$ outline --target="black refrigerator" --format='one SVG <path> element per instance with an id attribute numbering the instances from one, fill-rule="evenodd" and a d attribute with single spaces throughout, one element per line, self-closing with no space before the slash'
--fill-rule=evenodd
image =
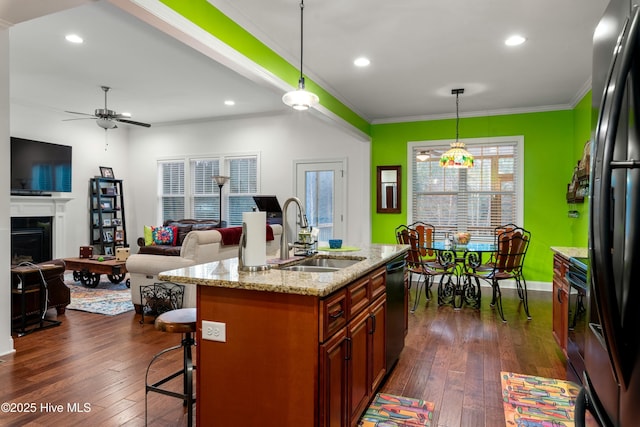
<path id="1" fill-rule="evenodd" d="M 589 258 L 590 301 L 589 321 L 584 352 L 585 368 L 583 387 L 576 403 L 576 426 L 584 425 L 585 411 L 589 411 L 601 426 L 629 427 L 640 426 L 640 159 L 640 56 L 640 0 L 611 0 L 594 34 L 592 91 L 594 127 L 593 131 L 590 194 Z"/>

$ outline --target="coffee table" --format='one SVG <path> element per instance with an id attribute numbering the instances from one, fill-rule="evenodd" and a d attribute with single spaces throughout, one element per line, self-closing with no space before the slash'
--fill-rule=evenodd
<path id="1" fill-rule="evenodd" d="M 84 285 L 91 288 L 95 288 L 100 281 L 100 275 L 105 274 L 112 283 L 116 284 L 123 281 L 127 272 L 126 267 L 126 261 L 119 261 L 112 257 L 101 257 L 105 260 L 100 261 L 99 257 L 95 256 L 90 258 L 65 258 L 64 261 L 68 270 L 73 270 L 73 277 L 75 281 L 79 281 Z M 130 288 L 130 281 L 128 278 L 125 285 Z"/>

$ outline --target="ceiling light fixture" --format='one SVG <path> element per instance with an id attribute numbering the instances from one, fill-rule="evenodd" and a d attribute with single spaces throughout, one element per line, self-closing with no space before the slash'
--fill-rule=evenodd
<path id="1" fill-rule="evenodd" d="M 522 36 L 518 35 L 515 35 L 511 36 L 505 40 L 505 44 L 508 46 L 515 46 L 523 44 L 526 40 L 527 39 Z"/>
<path id="2" fill-rule="evenodd" d="M 365 67 L 370 65 L 370 61 L 368 58 L 364 57 L 360 57 L 354 60 L 354 65 L 358 66 L 359 67 Z"/>
<path id="3" fill-rule="evenodd" d="M 452 89 L 452 94 L 456 94 L 456 139 L 454 143 L 451 143 L 451 148 L 443 154 L 440 159 L 440 166 L 447 168 L 466 168 L 473 167 L 474 163 L 474 157 L 466 149 L 464 143 L 459 141 L 459 95 L 464 93 L 464 89 Z"/>
<path id="4" fill-rule="evenodd" d="M 315 94 L 305 90 L 305 82 L 303 74 L 303 20 L 304 0 L 301 0 L 300 7 L 300 14 L 301 18 L 300 23 L 300 76 L 297 89 L 286 93 L 282 99 L 285 104 L 297 110 L 306 110 L 318 104 L 320 98 Z"/>
<path id="5" fill-rule="evenodd" d="M 83 39 L 79 36 L 75 34 L 69 34 L 65 36 L 65 39 L 69 42 L 77 44 L 79 44 L 83 43 Z"/>
<path id="6" fill-rule="evenodd" d="M 429 152 L 427 151 L 419 151 L 416 156 L 416 159 L 421 162 L 427 161 L 431 156 Z"/>
<path id="7" fill-rule="evenodd" d="M 235 101 L 231 100 L 225 100 L 224 103 L 224 105 L 229 106 L 233 106 L 235 105 Z"/>

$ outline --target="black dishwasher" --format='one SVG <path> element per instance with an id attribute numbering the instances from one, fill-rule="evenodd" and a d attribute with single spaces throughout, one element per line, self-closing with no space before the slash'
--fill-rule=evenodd
<path id="1" fill-rule="evenodd" d="M 394 259 L 386 264 L 386 270 L 387 313 L 386 324 L 386 360 L 387 372 L 390 372 L 393 366 L 398 360 L 400 353 L 404 347 L 405 327 L 405 276 L 406 262 L 405 255 Z"/>

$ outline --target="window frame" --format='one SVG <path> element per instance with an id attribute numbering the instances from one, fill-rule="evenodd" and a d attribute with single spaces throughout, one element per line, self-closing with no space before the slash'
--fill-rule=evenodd
<path id="1" fill-rule="evenodd" d="M 524 224 L 524 158 L 525 148 L 523 135 L 517 135 L 514 136 L 460 139 L 459 141 L 465 143 L 467 147 L 472 147 L 475 145 L 495 145 L 516 144 L 516 149 L 515 168 L 516 166 L 515 187 L 516 215 L 515 224 Z M 407 193 L 407 224 L 414 223 L 414 199 L 413 194 L 414 164 L 419 162 L 414 156 L 414 151 L 427 150 L 433 149 L 434 146 L 448 146 L 456 140 L 450 139 L 445 140 L 435 140 L 409 141 L 407 144 L 407 179 L 406 183 Z"/>

